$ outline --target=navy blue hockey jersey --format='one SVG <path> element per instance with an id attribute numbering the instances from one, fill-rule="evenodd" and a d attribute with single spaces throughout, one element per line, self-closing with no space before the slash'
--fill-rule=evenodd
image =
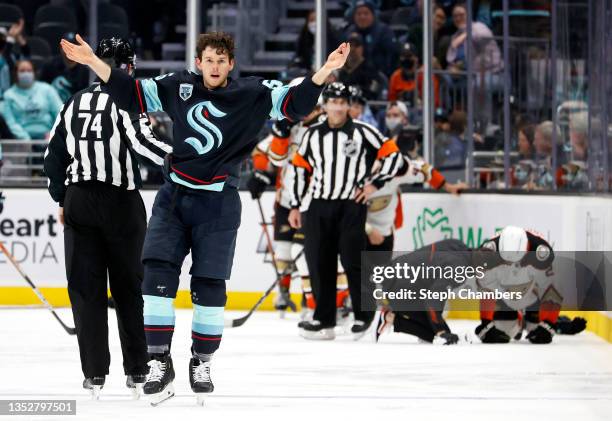
<path id="1" fill-rule="evenodd" d="M 211 90 L 205 87 L 201 75 L 186 70 L 181 72 L 162 75 L 153 79 L 136 80 L 120 70 L 113 69 L 106 86 L 120 108 L 130 111 L 165 111 L 173 121 L 173 152 L 170 157 L 167 176 L 173 181 L 191 188 L 219 191 L 227 184 L 237 186 L 240 164 L 250 153 L 258 142 L 256 136 L 268 119 L 283 119 L 298 120 L 309 114 L 315 106 L 323 86 L 316 85 L 307 77 L 300 85 L 289 87 L 277 81 L 254 77 L 234 79 L 229 78 L 227 86 Z"/>

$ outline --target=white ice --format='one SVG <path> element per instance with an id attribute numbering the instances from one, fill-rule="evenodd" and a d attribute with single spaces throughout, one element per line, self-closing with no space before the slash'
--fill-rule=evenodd
<path id="1" fill-rule="evenodd" d="M 172 351 L 177 377 L 175 381 L 176 397 L 153 409 L 145 400 L 133 401 L 125 387 L 115 317 L 110 315 L 112 365 L 100 401 L 91 401 L 81 386 L 82 380 L 76 338 L 67 335 L 45 309 L 1 309 L 0 316 L 0 399 L 77 399 L 77 416 L 60 418 L 71 420 L 142 420 L 149 421 L 242 420 L 299 420 L 360 419 L 384 420 L 395 415 L 414 420 L 463 420 L 612 420 L 612 346 L 589 332 L 573 337 L 556 337 L 553 346 L 535 346 L 523 341 L 507 345 L 486 345 L 471 343 L 450 347 L 418 344 L 406 335 L 388 334 L 376 345 L 369 337 L 357 342 L 345 336 L 330 342 L 309 342 L 299 337 L 296 329 L 297 315 L 289 315 L 281 321 L 276 313 L 258 312 L 242 327 L 225 330 L 222 345 L 213 362 L 212 376 L 216 390 L 206 401 L 205 407 L 197 407 L 188 383 L 191 311 L 177 310 L 177 323 Z M 459 333 L 472 331 L 476 322 L 450 320 L 450 326 Z M 62 318 L 71 321 L 70 310 L 61 310 Z M 236 317 L 244 313 L 227 313 L 226 318 Z"/>

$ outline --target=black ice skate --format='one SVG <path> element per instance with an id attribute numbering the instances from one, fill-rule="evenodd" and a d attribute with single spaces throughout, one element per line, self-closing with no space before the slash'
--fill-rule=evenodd
<path id="1" fill-rule="evenodd" d="M 322 325 L 320 321 L 316 320 L 311 321 L 304 321 L 299 323 L 298 325 L 300 328 L 300 335 L 306 339 L 313 340 L 331 340 L 335 339 L 334 326 L 328 326 Z"/>
<path id="2" fill-rule="evenodd" d="M 353 339 L 356 341 L 362 338 L 367 332 L 371 324 L 371 320 L 370 322 L 366 322 L 361 320 L 356 320 L 351 328 L 351 332 L 353 335 Z"/>
<path id="3" fill-rule="evenodd" d="M 214 391 L 214 387 L 210 375 L 210 368 L 211 364 L 210 361 L 202 361 L 196 357 L 192 357 L 189 364 L 189 377 L 192 390 L 196 395 L 198 405 L 204 405 L 204 395 Z"/>
<path id="4" fill-rule="evenodd" d="M 162 355 L 156 355 L 148 362 L 149 370 L 143 389 L 144 394 L 149 396 L 151 405 L 156 406 L 166 400 L 174 396 L 174 392 L 173 381 L 175 377 L 172 361 L 170 354 L 166 354 Z"/>
<path id="5" fill-rule="evenodd" d="M 126 379 L 126 386 L 132 391 L 132 397 L 135 401 L 139 399 L 143 392 L 143 387 L 147 376 L 144 374 L 136 374 L 134 375 L 128 375 Z"/>
<path id="6" fill-rule="evenodd" d="M 91 392 L 91 396 L 93 400 L 99 400 L 100 392 L 103 387 L 105 383 L 105 376 L 98 376 L 96 377 L 86 378 L 83 382 L 83 388 L 88 390 Z"/>

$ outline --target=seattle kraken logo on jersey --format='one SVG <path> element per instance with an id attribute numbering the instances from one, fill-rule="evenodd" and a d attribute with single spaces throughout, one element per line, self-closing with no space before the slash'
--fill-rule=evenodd
<path id="1" fill-rule="evenodd" d="M 206 141 L 204 146 L 199 138 L 191 137 L 184 140 L 196 150 L 199 155 L 203 155 L 210 151 L 216 145 L 217 148 L 221 146 L 223 140 L 223 136 L 219 128 L 208 120 L 209 114 L 215 117 L 220 118 L 227 115 L 217 108 L 209 101 L 205 101 L 197 104 L 190 108 L 187 114 L 187 120 L 192 129 L 196 131 L 204 137 Z"/>

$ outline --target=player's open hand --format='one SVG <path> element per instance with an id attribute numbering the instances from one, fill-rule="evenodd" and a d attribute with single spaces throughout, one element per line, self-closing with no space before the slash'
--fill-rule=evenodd
<path id="1" fill-rule="evenodd" d="M 355 200 L 357 203 L 366 204 L 369 199 L 371 196 L 373 194 L 378 190 L 377 187 L 372 184 L 366 184 L 363 188 L 363 189 L 358 188 L 355 193 Z"/>
<path id="2" fill-rule="evenodd" d="M 76 34 L 76 39 L 79 44 L 74 44 L 64 39 L 61 40 L 60 44 L 67 57 L 71 60 L 81 64 L 88 65 L 95 56 L 92 49 L 79 34 Z"/>
<path id="3" fill-rule="evenodd" d="M 350 47 L 349 43 L 344 43 L 340 44 L 340 46 L 329 55 L 327 60 L 324 66 L 329 70 L 334 70 L 339 69 L 344 66 L 350 51 Z"/>

